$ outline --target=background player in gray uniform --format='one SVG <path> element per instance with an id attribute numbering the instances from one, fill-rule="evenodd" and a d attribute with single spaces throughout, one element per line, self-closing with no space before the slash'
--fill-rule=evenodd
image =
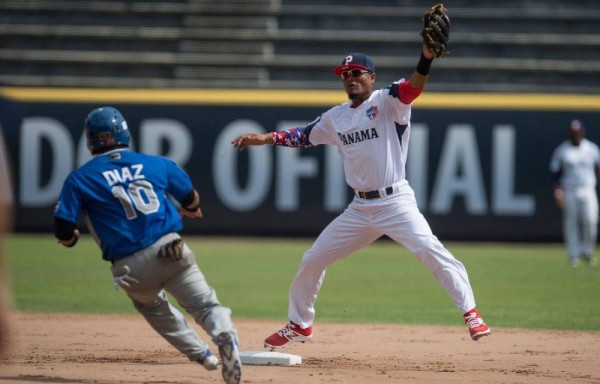
<path id="1" fill-rule="evenodd" d="M 3 355 L 7 348 L 7 337 L 10 333 L 8 325 L 8 312 L 9 308 L 8 291 L 8 268 L 5 261 L 5 250 L 7 235 L 10 231 L 12 227 L 11 181 L 9 175 L 8 160 L 6 156 L 5 146 L 1 126 L 0 129 L 0 358 L 4 357 Z"/>
<path id="2" fill-rule="evenodd" d="M 331 108 L 306 127 L 262 134 L 249 133 L 235 138 L 231 143 L 241 150 L 253 145 L 271 144 L 292 147 L 310 147 L 322 144 L 336 145 L 343 160 L 346 181 L 355 191 L 355 197 L 346 210 L 324 229 L 310 249 L 305 253 L 290 289 L 288 314 L 289 324 L 265 339 L 265 347 L 278 348 L 295 341 L 305 342 L 311 338 L 315 312 L 314 304 L 329 265 L 368 245 L 384 234 L 409 249 L 435 276 L 448 293 L 463 316 L 473 341 L 490 334 L 490 330 L 477 311 L 474 297 L 465 268 L 439 241 L 418 209 L 414 194 L 405 177 L 405 164 L 409 147 L 411 104 L 423 90 L 434 55 L 424 43 L 417 68 L 408 81 L 403 79 L 377 91 L 372 90 L 376 78 L 374 62 L 365 53 L 350 53 L 333 72 L 339 76 L 350 101 Z"/>
<path id="3" fill-rule="evenodd" d="M 127 294 L 135 307 L 158 333 L 192 361 L 196 361 L 209 370 L 217 369 L 218 360 L 178 310 L 168 302 L 165 291 L 169 292 L 194 318 L 218 346 L 222 362 L 222 376 L 227 384 L 238 384 L 241 379 L 241 362 L 239 356 L 237 334 L 230 317 L 231 311 L 220 304 L 213 288 L 208 285 L 196 262 L 195 255 L 178 234 L 182 227 L 181 215 L 190 218 L 201 218 L 199 194 L 193 187 L 188 175 L 172 161 L 162 157 L 147 155 L 128 150 L 130 137 L 126 122 L 119 111 L 110 107 L 95 109 L 87 117 L 84 127 L 88 148 L 95 157 L 71 173 L 65 181 L 55 212 L 55 234 L 61 244 L 72 248 L 77 242 L 80 235 L 76 225 L 82 212 L 88 227 L 101 249 L 103 259 L 111 262 L 115 288 L 121 287 Z M 179 212 L 170 199 L 181 205 Z"/>
<path id="4" fill-rule="evenodd" d="M 585 138 L 585 128 L 579 120 L 574 120 L 569 124 L 568 135 L 569 139 L 560 144 L 555 150 L 551 159 L 550 168 L 554 181 L 554 197 L 556 204 L 563 210 L 563 234 L 571 266 L 578 267 L 581 258 L 593 266 L 597 266 L 597 258 L 593 253 L 596 246 L 598 225 L 598 200 L 596 192 L 597 181 L 600 176 L 600 152 L 598 146 Z"/>

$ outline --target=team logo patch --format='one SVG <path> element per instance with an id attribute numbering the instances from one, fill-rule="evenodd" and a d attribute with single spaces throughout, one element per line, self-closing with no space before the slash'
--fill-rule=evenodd
<path id="1" fill-rule="evenodd" d="M 367 117 L 371 120 L 373 120 L 377 117 L 378 113 L 378 109 L 377 106 L 371 106 L 366 112 Z"/>

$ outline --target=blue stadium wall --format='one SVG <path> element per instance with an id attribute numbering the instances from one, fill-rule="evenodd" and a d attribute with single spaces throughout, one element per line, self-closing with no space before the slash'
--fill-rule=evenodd
<path id="1" fill-rule="evenodd" d="M 234 136 L 247 132 L 264 132 L 304 125 L 335 104 L 345 101 L 345 93 L 334 91 L 201 90 L 147 90 L 0 88 L 0 123 L 4 139 L 0 151 L 10 164 L 12 199 L 14 207 L 14 229 L 18 232 L 52 232 L 52 213 L 63 181 L 70 171 L 90 158 L 82 132 L 83 121 L 88 112 L 97 107 L 110 105 L 120 109 L 129 124 L 135 150 L 170 157 L 188 172 L 201 195 L 204 219 L 186 222 L 186 233 L 216 235 L 315 236 L 344 209 L 353 197 L 345 182 L 339 156 L 335 147 L 300 149 L 265 146 L 239 152 L 229 144 Z M 560 212 L 553 204 L 548 166 L 553 149 L 565 139 L 569 121 L 576 118 L 586 123 L 588 139 L 600 143 L 600 96 L 578 95 L 503 94 L 449 94 L 425 93 L 413 104 L 412 132 L 407 170 L 408 178 L 415 191 L 420 208 L 438 237 L 447 240 L 500 241 L 561 241 Z"/>

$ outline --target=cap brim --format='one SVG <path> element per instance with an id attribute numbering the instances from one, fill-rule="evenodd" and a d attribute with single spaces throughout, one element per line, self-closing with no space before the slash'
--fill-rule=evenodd
<path id="1" fill-rule="evenodd" d="M 336 76 L 340 76 L 343 71 L 350 69 L 360 69 L 369 71 L 369 68 L 366 67 L 362 65 L 354 64 L 346 64 L 344 65 L 340 65 L 334 68 L 333 71 Z"/>

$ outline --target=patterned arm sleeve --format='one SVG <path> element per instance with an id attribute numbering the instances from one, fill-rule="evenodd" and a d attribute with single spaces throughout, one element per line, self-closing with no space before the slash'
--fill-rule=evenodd
<path id="1" fill-rule="evenodd" d="M 290 147 L 313 147 L 309 140 L 309 135 L 311 126 L 305 127 L 293 128 L 285 131 L 275 132 L 272 133 L 273 137 L 273 145 L 278 145 Z"/>

